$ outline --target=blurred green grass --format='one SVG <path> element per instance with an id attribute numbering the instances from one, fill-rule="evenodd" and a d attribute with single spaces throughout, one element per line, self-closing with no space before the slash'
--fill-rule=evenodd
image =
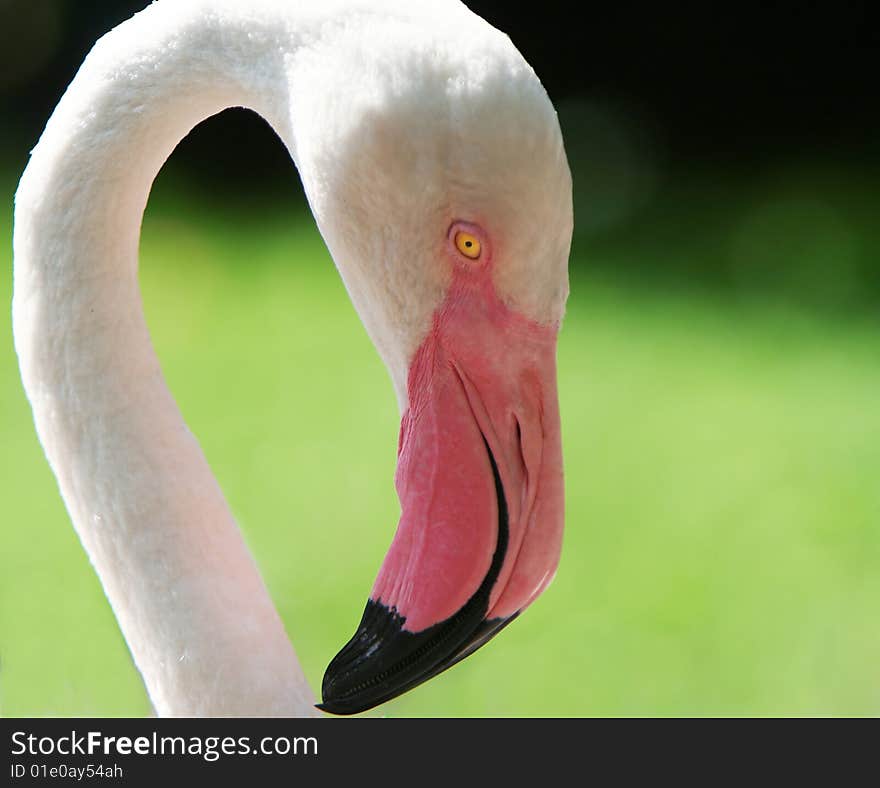
<path id="1" fill-rule="evenodd" d="M 567 482 L 567 533 L 558 578 L 540 601 L 490 645 L 442 676 L 374 713 L 392 715 L 625 715 L 880 714 L 880 407 L 880 326 L 867 316 L 806 313 L 782 299 L 725 297 L 708 291 L 659 287 L 609 273 L 617 261 L 642 255 L 651 244 L 638 237 L 593 248 L 594 259 L 578 260 L 558 357 Z M 392 485 L 398 416 L 392 388 L 309 218 L 221 214 L 168 193 L 150 205 L 142 243 L 141 280 L 148 318 L 170 387 L 203 446 L 257 559 L 313 687 L 318 688 L 324 666 L 354 630 L 399 513 Z M 0 462 L 5 517 L 0 536 L 0 711 L 5 715 L 144 715 L 149 704 L 96 578 L 74 534 L 38 444 L 18 376 L 7 316 L 0 345 L 0 393 L 4 447 Z M 0 250 L 0 301 L 10 303 L 9 243 Z M 0 219 L 0 237 L 10 238 L 10 216 Z"/>

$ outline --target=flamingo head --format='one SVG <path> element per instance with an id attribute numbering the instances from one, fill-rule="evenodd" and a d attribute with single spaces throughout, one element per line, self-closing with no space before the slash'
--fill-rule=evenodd
<path id="1" fill-rule="evenodd" d="M 343 32 L 334 46 L 345 53 L 345 66 L 328 70 L 322 57 L 299 64 L 291 98 L 301 123 L 295 143 L 300 172 L 321 230 L 362 320 L 392 374 L 402 412 L 395 482 L 403 513 L 354 636 L 331 662 L 324 677 L 322 710 L 343 714 L 359 712 L 394 697 L 442 671 L 477 649 L 535 600 L 552 579 L 559 559 L 563 526 L 563 474 L 555 363 L 556 339 L 568 291 L 567 264 L 572 228 L 571 180 L 555 112 L 538 78 L 506 37 L 463 7 L 443 5 L 430 20 L 387 22 L 373 31 L 368 24 Z M 389 57 L 375 58 L 378 45 Z"/>

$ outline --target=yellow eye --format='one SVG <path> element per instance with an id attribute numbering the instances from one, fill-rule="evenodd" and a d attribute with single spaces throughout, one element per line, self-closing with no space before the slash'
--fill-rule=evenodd
<path id="1" fill-rule="evenodd" d="M 481 251 L 481 244 L 478 238 L 471 234 L 463 231 L 458 231 L 455 236 L 455 244 L 459 252 L 466 257 L 470 259 L 475 259 L 479 258 Z"/>

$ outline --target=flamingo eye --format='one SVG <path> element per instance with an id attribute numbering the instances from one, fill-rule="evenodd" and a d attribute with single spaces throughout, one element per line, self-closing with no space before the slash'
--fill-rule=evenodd
<path id="1" fill-rule="evenodd" d="M 474 260 L 478 259 L 481 253 L 481 241 L 474 235 L 464 231 L 460 231 L 455 234 L 454 240 L 456 247 L 461 254 L 470 259 Z"/>

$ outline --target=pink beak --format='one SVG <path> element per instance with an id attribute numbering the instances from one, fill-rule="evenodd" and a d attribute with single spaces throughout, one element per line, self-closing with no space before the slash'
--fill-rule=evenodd
<path id="1" fill-rule="evenodd" d="M 552 580 L 560 557 L 563 525 L 563 475 L 555 361 L 557 326 L 537 325 L 504 305 L 495 292 L 488 268 L 469 270 L 457 268 L 447 297 L 434 316 L 432 329 L 414 356 L 408 375 L 408 406 L 401 423 L 396 484 L 402 510 L 400 522 L 355 635 L 328 666 L 323 683 L 323 710 L 339 714 L 357 713 L 397 696 L 449 667 L 484 644 L 534 600 Z"/>

